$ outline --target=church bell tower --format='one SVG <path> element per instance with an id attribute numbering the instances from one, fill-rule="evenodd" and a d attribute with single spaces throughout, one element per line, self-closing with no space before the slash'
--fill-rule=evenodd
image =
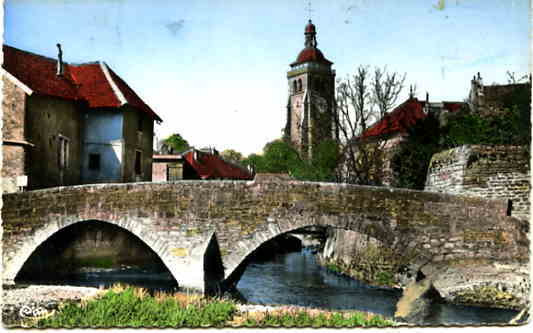
<path id="1" fill-rule="evenodd" d="M 289 88 L 289 94 L 287 106 L 287 121 L 285 129 L 285 139 L 295 147 L 303 158 L 312 158 L 313 148 L 325 140 L 337 138 L 334 98 L 335 94 L 335 71 L 331 68 L 333 63 L 325 58 L 321 51 L 317 47 L 316 28 L 310 19 L 304 30 L 305 39 L 304 48 L 299 54 L 295 62 L 291 63 L 287 76 Z"/>

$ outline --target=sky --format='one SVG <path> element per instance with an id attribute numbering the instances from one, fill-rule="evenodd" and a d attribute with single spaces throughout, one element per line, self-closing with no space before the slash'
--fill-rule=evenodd
<path id="1" fill-rule="evenodd" d="M 507 83 L 507 70 L 521 75 L 529 72 L 529 1 L 522 0 L 312 0 L 309 12 L 309 0 L 277 0 L 261 1 L 237 0 L 4 0 L 4 43 L 25 50 L 51 57 L 57 57 L 56 42 L 62 44 L 64 62 L 79 63 L 102 60 L 124 79 L 164 121 L 155 127 L 157 140 L 177 132 L 197 148 L 214 147 L 218 150 L 233 149 L 245 154 L 260 153 L 266 143 L 280 137 L 285 126 L 288 91 L 286 72 L 304 46 L 304 28 L 310 16 L 316 26 L 318 47 L 331 62 L 339 79 L 345 78 L 360 65 L 385 67 L 390 71 L 406 73 L 406 85 L 400 101 L 407 98 L 410 84 L 416 84 L 419 98 L 424 99 L 427 90 L 431 101 L 462 101 L 467 97 L 472 76 L 479 71 L 485 83 Z"/>

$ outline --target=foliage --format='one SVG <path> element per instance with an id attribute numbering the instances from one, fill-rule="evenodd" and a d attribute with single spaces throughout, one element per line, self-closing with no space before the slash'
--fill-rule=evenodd
<path id="1" fill-rule="evenodd" d="M 408 130 L 408 140 L 400 145 L 398 149 L 394 152 L 391 161 L 391 167 L 393 171 L 395 181 L 393 185 L 396 187 L 408 188 L 420 190 L 424 189 L 427 171 L 432 156 L 442 148 L 439 145 L 440 132 L 438 120 L 431 116 L 429 116 L 424 119 L 417 122 L 413 127 Z"/>
<path id="2" fill-rule="evenodd" d="M 241 163 L 246 166 L 251 166 L 256 169 L 255 170 L 257 173 L 257 170 L 262 170 L 264 169 L 263 162 L 263 156 L 256 154 L 253 153 L 244 158 Z"/>
<path id="3" fill-rule="evenodd" d="M 294 170 L 302 167 L 303 163 L 295 149 L 285 142 L 278 139 L 266 144 L 263 150 L 263 169 L 261 170 L 256 169 L 256 172 L 277 173 L 290 173 Z"/>
<path id="4" fill-rule="evenodd" d="M 327 327 L 370 327 L 368 326 L 378 327 L 393 326 L 393 322 L 378 315 L 365 314 L 360 312 L 352 313 L 328 312 L 321 312 L 312 314 L 310 311 L 300 310 L 292 310 L 294 311 L 276 312 L 268 312 L 261 316 L 253 317 L 248 317 L 244 323 L 245 326 L 266 327 Z"/>
<path id="5" fill-rule="evenodd" d="M 223 151 L 222 151 L 220 155 L 225 159 L 229 161 L 232 161 L 238 163 L 242 161 L 243 160 L 243 156 L 242 153 L 239 152 L 232 149 L 227 149 Z"/>
<path id="6" fill-rule="evenodd" d="M 527 120 L 528 114 L 520 110 L 517 105 L 511 109 L 506 108 L 498 115 L 490 117 L 483 117 L 477 114 L 467 113 L 450 121 L 446 128 L 446 132 L 443 138 L 443 147 L 454 147 L 466 144 L 514 145 L 529 145 L 531 132 L 531 126 L 529 120 Z"/>
<path id="7" fill-rule="evenodd" d="M 303 160 L 299 166 L 291 171 L 291 175 L 298 180 L 317 181 L 323 181 L 332 182 L 336 181 L 336 170 L 339 158 L 339 146 L 334 140 L 324 140 L 317 145 L 314 149 L 313 155 L 311 160 Z"/>
<path id="8" fill-rule="evenodd" d="M 177 133 L 175 133 L 164 139 L 164 143 L 174 151 L 174 153 L 177 153 L 185 151 L 190 148 L 190 146 L 188 142 L 181 135 Z"/>
<path id="9" fill-rule="evenodd" d="M 288 143 L 279 139 L 266 144 L 263 150 L 263 155 L 252 154 L 242 161 L 244 165 L 252 165 L 255 169 L 256 173 L 286 173 L 299 180 L 318 181 L 335 181 L 335 170 L 338 159 L 338 146 L 336 142 L 331 140 L 325 140 L 315 147 L 315 151 L 311 160 L 305 160 L 301 158 L 296 150 Z"/>
<path id="10" fill-rule="evenodd" d="M 183 327 L 214 326 L 221 326 L 227 321 L 231 319 L 236 309 L 235 303 L 224 300 L 218 300 L 200 299 L 191 303 L 184 303 L 172 295 L 160 295 L 150 296 L 131 287 L 121 291 L 110 290 L 100 298 L 89 301 L 84 305 L 68 304 L 56 315 L 38 321 L 35 326 L 39 328 L 60 327 Z"/>

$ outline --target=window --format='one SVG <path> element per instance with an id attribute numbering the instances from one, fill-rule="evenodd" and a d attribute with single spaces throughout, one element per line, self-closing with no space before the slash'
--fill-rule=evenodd
<path id="1" fill-rule="evenodd" d="M 61 135 L 58 135 L 58 163 L 59 169 L 64 170 L 62 169 L 67 169 L 69 165 L 69 139 Z"/>
<path id="2" fill-rule="evenodd" d="M 96 153 L 90 153 L 89 156 L 88 166 L 89 170 L 96 170 L 96 171 L 100 170 L 100 154 Z"/>
<path id="3" fill-rule="evenodd" d="M 176 165 L 168 165 L 167 168 L 167 181 L 174 181 L 181 180 L 182 178 L 182 170 L 180 166 Z"/>
<path id="4" fill-rule="evenodd" d="M 135 174 L 137 175 L 141 175 L 142 165 L 142 155 L 141 151 L 137 150 L 136 149 L 135 160 Z"/>
<path id="5" fill-rule="evenodd" d="M 302 89 L 302 80 L 300 79 L 298 79 L 298 91 L 301 91 Z"/>
<path id="6" fill-rule="evenodd" d="M 293 82 L 293 93 L 296 93 L 297 91 L 297 82 L 295 79 Z"/>
<path id="7" fill-rule="evenodd" d="M 137 126 L 138 124 L 137 128 L 138 126 L 137 130 L 140 132 L 144 131 L 143 130 L 143 116 L 140 112 L 138 115 L 138 121 Z"/>

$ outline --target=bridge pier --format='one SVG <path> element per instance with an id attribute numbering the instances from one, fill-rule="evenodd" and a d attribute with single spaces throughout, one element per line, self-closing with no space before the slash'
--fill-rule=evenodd
<path id="1" fill-rule="evenodd" d="M 215 294 L 219 294 L 223 291 L 222 284 L 224 277 L 224 270 L 219 247 L 214 230 L 206 236 L 203 242 L 196 246 L 188 248 L 173 248 L 168 251 L 171 254 L 165 257 L 164 261 L 167 265 L 167 267 L 178 283 L 179 287 L 211 295 Z"/>

